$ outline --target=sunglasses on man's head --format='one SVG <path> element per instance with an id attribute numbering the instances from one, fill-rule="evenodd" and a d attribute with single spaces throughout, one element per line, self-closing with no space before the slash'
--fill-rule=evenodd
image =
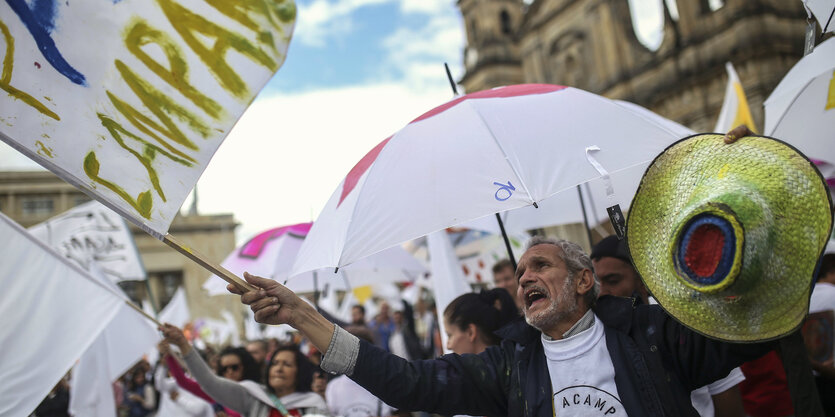
<path id="1" fill-rule="evenodd" d="M 219 368 L 219 373 L 222 374 L 226 372 L 228 370 L 237 371 L 241 369 L 241 365 L 239 364 L 231 364 L 233 365 L 221 366 Z"/>

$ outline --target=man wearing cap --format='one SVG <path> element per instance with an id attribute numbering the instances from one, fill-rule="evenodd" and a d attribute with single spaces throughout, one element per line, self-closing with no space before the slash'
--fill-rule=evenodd
<path id="1" fill-rule="evenodd" d="M 260 289 L 244 293 L 230 284 L 229 289 L 254 311 L 256 320 L 267 324 L 290 324 L 326 353 L 321 365 L 326 371 L 347 375 L 388 404 L 401 409 L 426 411 L 446 415 L 460 414 L 516 417 L 591 416 L 698 416 L 690 402 L 690 391 L 726 376 L 731 369 L 772 349 L 775 342 L 727 343 L 702 335 L 715 333 L 754 342 L 764 333 L 774 340 L 798 327 L 803 316 L 763 322 L 743 309 L 750 293 L 732 294 L 758 284 L 744 280 L 763 272 L 759 262 L 768 262 L 772 252 L 742 252 L 742 240 L 766 237 L 776 244 L 784 244 L 782 233 L 762 234 L 762 227 L 779 227 L 762 222 L 754 223 L 754 236 L 735 223 L 737 210 L 744 219 L 757 211 L 755 206 L 747 205 L 749 196 L 712 207 L 713 211 L 674 212 L 674 221 L 684 224 L 650 235 L 642 220 L 655 227 L 670 216 L 660 204 L 639 217 L 641 192 L 651 195 L 659 190 L 648 176 L 662 175 L 664 180 L 677 180 L 679 162 L 703 179 L 731 181 L 751 170 L 749 165 L 730 165 L 747 157 L 764 159 L 771 149 L 748 151 L 760 138 L 741 138 L 739 145 L 722 146 L 722 136 L 706 135 L 687 139 L 671 147 L 650 166 L 630 210 L 627 238 L 637 269 L 649 284 L 645 271 L 661 271 L 659 288 L 685 286 L 690 289 L 664 297 L 649 287 L 666 308 L 679 312 L 678 320 L 688 320 L 699 333 L 680 323 L 656 305 L 635 305 L 628 299 L 610 296 L 597 297 L 599 289 L 591 260 L 576 243 L 533 237 L 517 266 L 518 296 L 523 301 L 525 319 L 501 330 L 502 342 L 476 355 L 446 355 L 434 360 L 409 362 L 362 341 L 326 320 L 298 296 L 274 281 L 245 274 L 246 281 Z M 794 219 L 800 210 L 822 223 L 800 229 L 806 235 L 804 245 L 797 245 L 785 271 L 811 280 L 815 261 L 808 262 L 815 248 L 818 257 L 831 230 L 831 200 L 824 205 L 818 194 L 826 186 L 812 182 L 810 192 L 795 186 L 811 178 L 812 167 L 804 157 L 787 162 L 779 158 L 779 165 L 768 172 L 768 180 L 776 181 L 784 169 L 793 181 L 768 192 L 787 193 L 786 186 L 793 186 L 791 198 L 781 204 L 781 220 Z M 728 305 L 738 310 L 713 312 L 722 320 L 707 320 L 690 314 L 709 302 Z M 810 286 L 781 284 L 781 300 L 807 300 Z M 717 151 L 723 155 L 712 170 L 693 168 L 697 162 L 686 158 L 714 158 Z M 793 314 L 808 308 L 808 304 L 791 305 Z M 732 198 L 733 186 L 724 189 L 713 184 L 711 190 L 727 191 Z M 752 270 L 741 262 L 743 255 L 758 269 Z M 668 153 L 680 159 L 674 165 L 664 158 Z M 746 285 L 735 286 L 725 280 L 741 279 Z M 679 257 L 686 268 L 670 267 Z M 692 205 L 700 199 L 694 198 L 677 202 Z M 635 242 L 642 250 L 633 250 L 633 233 L 637 231 Z M 710 192 L 698 196 L 710 203 Z M 696 152 L 687 152 L 689 146 L 702 147 Z M 767 306 L 754 305 L 759 315 Z M 745 331 L 740 334 L 729 333 L 728 329 Z M 748 250 L 766 247 L 748 245 Z M 755 324 L 760 330 L 745 328 Z"/>
<path id="2" fill-rule="evenodd" d="M 630 258 L 625 240 L 619 240 L 614 234 L 603 239 L 594 246 L 590 255 L 594 268 L 595 273 L 601 284 L 600 295 L 613 295 L 621 297 L 631 297 L 639 299 L 644 304 L 648 304 L 648 297 L 647 290 L 634 267 Z"/>

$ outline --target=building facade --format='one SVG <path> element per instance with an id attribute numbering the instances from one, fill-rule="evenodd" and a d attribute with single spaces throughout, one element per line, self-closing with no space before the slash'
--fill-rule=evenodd
<path id="1" fill-rule="evenodd" d="M 467 38 L 464 55 L 465 73 L 460 82 L 468 92 L 517 83 L 544 83 L 573 86 L 611 98 L 633 102 L 700 132 L 712 132 L 722 105 L 727 81 L 725 62 L 731 62 L 739 75 L 758 131 L 763 125 L 763 102 L 786 73 L 803 55 L 806 15 L 800 1 L 768 0 L 664 0 L 663 40 L 657 50 L 650 50 L 639 41 L 634 29 L 628 0 L 534 0 L 528 4 L 520 0 L 459 0 L 458 5 L 463 17 Z M 571 226 L 560 234 L 586 243 L 584 227 Z"/>
<path id="2" fill-rule="evenodd" d="M 222 320 L 220 313 L 225 310 L 242 319 L 243 315 L 242 306 L 237 296 L 227 295 L 209 297 L 202 286 L 210 273 L 195 263 L 133 225 L 130 226 L 148 277 L 148 282 L 130 281 L 120 284 L 130 298 L 139 303 L 151 302 L 154 307 L 161 308 L 165 306 L 179 287 L 183 287 L 192 317 L 207 317 Z M 28 227 L 44 221 L 73 207 L 91 200 L 88 196 L 49 171 L 11 171 L 0 173 L 0 211 L 24 227 Z M 231 214 L 209 215 L 180 215 L 176 216 L 168 232 L 208 258 L 219 263 L 235 248 L 234 230 L 238 225 Z"/>

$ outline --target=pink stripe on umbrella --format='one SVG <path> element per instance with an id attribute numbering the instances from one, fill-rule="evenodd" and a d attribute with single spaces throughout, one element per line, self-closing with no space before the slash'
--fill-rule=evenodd
<path id="1" fill-rule="evenodd" d="M 254 259 L 259 257 L 267 243 L 271 240 L 279 237 L 287 233 L 305 237 L 313 224 L 309 222 L 307 223 L 301 223 L 287 226 L 283 226 L 268 230 L 258 234 L 241 247 L 239 251 L 239 257 Z"/>
<path id="2" fill-rule="evenodd" d="M 462 96 L 435 108 L 423 114 L 410 123 L 414 123 L 432 117 L 445 111 L 468 99 L 501 98 L 513 97 L 538 94 L 544 94 L 562 90 L 567 87 L 564 86 L 545 84 L 521 84 L 480 91 Z"/>
<path id="3" fill-rule="evenodd" d="M 462 96 L 435 108 L 414 119 L 410 124 L 427 119 L 443 112 L 468 99 L 503 98 L 539 94 L 544 94 L 562 90 L 566 88 L 565 86 L 552 85 L 548 84 L 520 84 L 476 92 Z M 337 206 L 338 208 L 355 187 L 361 177 L 373 163 L 392 136 L 390 136 L 377 145 L 360 160 L 351 170 L 347 175 L 343 183 L 342 190 Z"/>

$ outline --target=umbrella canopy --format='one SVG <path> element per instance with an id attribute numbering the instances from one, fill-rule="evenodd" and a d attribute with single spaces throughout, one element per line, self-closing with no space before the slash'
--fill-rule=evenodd
<path id="1" fill-rule="evenodd" d="M 399 243 L 475 218 L 537 203 L 556 193 L 602 176 L 586 159 L 587 148 L 597 145 L 596 160 L 611 173 L 649 161 L 680 136 L 667 127 L 610 100 L 575 88 L 540 84 L 527 84 L 503 87 L 461 96 L 424 114 L 378 145 L 357 163 L 331 197 L 302 247 L 293 269 L 294 273 L 325 267 L 340 267 Z"/>
<path id="2" fill-rule="evenodd" d="M 822 30 L 826 27 L 826 32 L 831 32 L 835 31 L 835 22 L 831 22 L 833 12 L 835 9 L 835 0 L 803 0 L 804 4 L 813 15 L 820 25 Z M 830 25 L 827 27 L 827 22 Z"/>
<path id="3" fill-rule="evenodd" d="M 765 133 L 783 140 L 794 146 L 809 157 L 831 163 L 835 163 L 835 148 L 833 141 L 835 134 L 835 38 L 831 38 L 817 46 L 813 52 L 803 58 L 788 72 L 765 102 Z"/>
<path id="4" fill-rule="evenodd" d="M 649 162 L 636 165 L 612 174 L 611 179 L 617 202 L 607 195 L 606 183 L 599 177 L 583 184 L 579 194 L 576 189 L 567 189 L 539 202 L 538 207 L 528 206 L 506 211 L 500 214 L 507 233 L 519 233 L 528 230 L 563 224 L 578 223 L 584 221 L 581 207 L 585 206 L 590 223 L 594 225 L 608 220 L 606 208 L 619 203 L 623 211 L 627 211 Z M 619 105 L 624 106 L 641 116 L 663 125 L 683 138 L 695 134 L 692 130 L 636 104 L 623 101 L 614 101 Z M 460 226 L 485 231 L 496 234 L 500 233 L 498 223 L 494 216 L 486 216 L 460 225 Z M 582 206 L 580 200 L 581 192 L 584 200 Z"/>
<path id="5" fill-rule="evenodd" d="M 296 292 L 310 292 L 324 289 L 326 283 L 332 288 L 346 290 L 350 287 L 389 282 L 412 282 L 416 276 L 427 272 L 427 268 L 404 249 L 398 246 L 391 247 L 373 256 L 361 259 L 346 270 L 335 275 L 333 269 L 307 272 L 291 276 L 291 267 L 313 223 L 301 223 L 293 225 L 277 227 L 260 233 L 235 250 L 223 261 L 222 266 L 234 273 L 240 275 L 245 271 L 256 275 L 270 277 L 281 282 L 286 282 L 286 286 Z M 216 276 L 212 276 L 202 286 L 212 295 L 226 294 L 226 282 Z"/>

